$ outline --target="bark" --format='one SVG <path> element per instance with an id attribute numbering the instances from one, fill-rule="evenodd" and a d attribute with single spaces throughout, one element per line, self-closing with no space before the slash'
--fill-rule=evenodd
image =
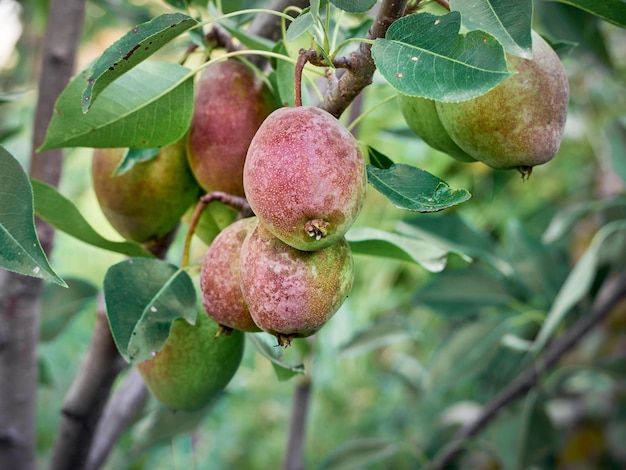
<path id="1" fill-rule="evenodd" d="M 36 397 L 38 381 L 38 371 L 37 354 L 39 337 L 42 281 L 0 270 L 0 382 L 2 389 L 0 396 L 0 422 L 2 426 L 0 433 L 0 463 L 11 470 L 34 469 L 36 463 L 35 432 Z M 84 18 L 84 0 L 51 0 L 47 27 L 44 42 L 38 100 L 34 123 L 32 152 L 29 175 L 58 187 L 62 166 L 62 152 L 57 150 L 37 155 L 33 152 L 42 142 L 56 99 L 74 72 L 75 57 Z M 54 231 L 45 224 L 37 223 L 37 232 L 44 250 L 49 254 L 54 242 Z"/>

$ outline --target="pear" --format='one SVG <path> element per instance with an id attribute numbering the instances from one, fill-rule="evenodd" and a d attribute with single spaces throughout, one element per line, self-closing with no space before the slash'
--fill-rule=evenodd
<path id="1" fill-rule="evenodd" d="M 280 346 L 288 346 L 293 338 L 310 336 L 322 328 L 344 302 L 352 287 L 354 276 L 354 268 L 351 250 L 344 237 L 329 247 L 318 251 L 300 251 L 284 243 L 276 237 L 259 222 L 243 243 L 240 256 L 240 267 L 241 289 L 253 320 L 263 330 L 276 336 Z"/>
<path id="2" fill-rule="evenodd" d="M 422 139 L 427 144 L 431 147 L 447 154 L 457 160 L 463 162 L 475 162 L 476 160 L 460 148 L 450 137 L 442 124 L 436 109 L 436 102 L 430 99 L 406 95 L 398 93 L 398 98 L 401 111 L 406 122 L 410 129 Z"/>
<path id="3" fill-rule="evenodd" d="M 238 331 L 232 331 L 230 335 L 223 334 L 217 335 L 221 327 L 203 312 L 199 312 L 195 325 L 190 324 L 182 318 L 176 319 L 172 325 L 168 339 L 165 344 L 154 357 L 138 364 L 137 367 L 149 390 L 157 400 L 175 410 L 193 411 L 204 407 L 221 394 L 236 372 L 243 356 L 245 340 L 244 334 Z"/>
<path id="4" fill-rule="evenodd" d="M 196 86 L 194 111 L 188 135 L 188 155 L 189 163 L 197 180 L 206 192 L 221 191 L 234 195 L 243 196 L 243 168 L 248 147 L 255 133 L 265 118 L 278 107 L 278 103 L 268 86 L 250 67 L 236 59 L 229 59 L 210 66 L 202 72 Z"/>
<path id="5" fill-rule="evenodd" d="M 233 329 L 250 332 L 261 331 L 251 318 L 248 307 L 243 297 L 240 284 L 240 253 L 243 242 L 256 225 L 257 220 L 254 216 L 236 221 L 219 233 L 210 246 L 204 257 L 201 269 L 200 282 L 204 309 L 209 316 L 223 326 Z"/>
<path id="6" fill-rule="evenodd" d="M 302 106 L 293 108 L 282 108 L 275 111 L 264 121 L 250 144 L 244 168 L 244 188 L 247 199 L 252 209 L 259 219 L 274 235 L 292 247 L 305 251 L 313 251 L 325 248 L 341 240 L 358 215 L 364 203 L 367 182 L 363 157 L 358 143 L 354 137 L 334 116 L 316 107 Z"/>
<path id="7" fill-rule="evenodd" d="M 436 108 L 442 124 L 454 142 L 463 150 L 476 159 L 495 169 L 518 168 L 524 176 L 529 174 L 533 167 L 550 161 L 558 151 L 563 135 L 568 110 L 569 88 L 566 72 L 557 55 L 544 39 L 532 31 L 533 57 L 528 59 L 507 55 L 508 68 L 516 73 L 485 94 L 471 100 L 454 103 L 436 102 Z"/>
<path id="8" fill-rule="evenodd" d="M 196 201 L 200 194 L 200 189 L 188 165 L 185 153 L 185 144 L 182 140 L 165 147 L 153 158 L 145 162 L 137 163 L 127 172 L 117 176 L 113 174 L 124 155 L 126 149 L 95 149 L 92 158 L 92 171 L 93 185 L 100 207 L 110 223 L 124 238 L 141 243 L 147 243 L 162 239 L 176 228 L 184 212 Z"/>

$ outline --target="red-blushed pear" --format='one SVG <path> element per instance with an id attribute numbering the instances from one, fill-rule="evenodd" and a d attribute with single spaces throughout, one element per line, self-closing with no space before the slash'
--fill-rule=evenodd
<path id="1" fill-rule="evenodd" d="M 175 410 L 194 411 L 207 405 L 223 391 L 234 375 L 240 365 L 244 350 L 245 338 L 242 332 L 233 330 L 229 335 L 219 333 L 221 327 L 203 312 L 199 311 L 195 326 L 180 318 L 175 320 L 170 331 L 170 335 L 164 346 L 158 351 L 154 357 L 138 364 L 137 367 L 149 390 L 157 400 Z"/>
<path id="2" fill-rule="evenodd" d="M 474 158 L 495 169 L 518 168 L 524 176 L 530 174 L 532 167 L 548 162 L 558 151 L 563 135 L 567 115 L 569 98 L 569 86 L 566 73 L 558 56 L 545 40 L 532 31 L 533 57 L 529 60 L 507 54 L 508 68 L 516 73 L 485 94 L 471 100 L 455 103 L 437 102 L 436 107 L 442 124 L 456 144 Z"/>
<path id="3" fill-rule="evenodd" d="M 240 279 L 240 253 L 243 242 L 256 225 L 257 221 L 256 216 L 236 221 L 219 233 L 210 246 L 204 257 L 201 269 L 200 282 L 204 309 L 211 318 L 223 326 L 233 329 L 250 332 L 261 331 L 251 318 L 248 307 L 243 297 Z"/>
<path id="4" fill-rule="evenodd" d="M 241 289 L 255 324 L 263 330 L 276 336 L 280 346 L 288 346 L 293 338 L 309 336 L 320 330 L 344 302 L 352 287 L 354 276 L 354 270 L 351 250 L 344 237 L 329 247 L 318 251 L 300 251 L 286 244 L 276 237 L 259 222 L 256 227 L 243 243 L 240 262 Z"/>
<path id="5" fill-rule="evenodd" d="M 249 66 L 236 59 L 229 59 L 209 66 L 206 70 L 202 72 L 196 86 L 194 111 L 188 136 L 188 155 L 189 163 L 197 180 L 206 192 L 219 191 L 240 196 L 244 195 L 242 178 L 244 162 L 250 141 L 265 118 L 278 107 L 278 103 L 268 86 Z"/>
<path id="6" fill-rule="evenodd" d="M 316 107 L 301 106 L 293 108 L 282 108 L 275 111 L 264 121 L 250 144 L 244 169 L 244 190 L 250 206 L 261 222 L 277 237 L 292 247 L 305 251 L 313 251 L 327 247 L 341 240 L 358 215 L 364 202 L 367 181 L 363 157 L 358 143 L 352 134 L 331 114 Z"/>
<path id="7" fill-rule="evenodd" d="M 125 153 L 125 149 L 95 149 L 92 158 L 92 175 L 94 190 L 103 213 L 111 224 L 124 238 L 141 243 L 147 243 L 161 239 L 173 231 L 178 225 L 183 213 L 197 200 L 201 191 L 188 165 L 185 153 L 185 144 L 182 140 L 163 148 L 154 158 L 145 162 L 137 163 L 128 171 L 117 176 L 113 174 Z"/>

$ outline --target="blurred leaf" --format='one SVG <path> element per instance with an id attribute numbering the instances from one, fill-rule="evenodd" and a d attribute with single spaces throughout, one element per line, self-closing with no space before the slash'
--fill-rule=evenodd
<path id="1" fill-rule="evenodd" d="M 42 308 L 40 341 L 44 342 L 53 340 L 62 332 L 72 319 L 95 300 L 99 290 L 92 284 L 84 280 L 76 278 L 65 278 L 68 289 L 63 289 L 51 284 L 45 285 L 42 295 Z"/>
<path id="2" fill-rule="evenodd" d="M 315 23 L 315 19 L 313 15 L 309 10 L 310 9 L 305 9 L 302 14 L 295 18 L 290 24 L 287 30 L 285 40 L 288 41 L 293 41 L 306 32 L 310 30 L 314 27 Z"/>
<path id="3" fill-rule="evenodd" d="M 172 323 L 179 317 L 193 324 L 197 316 L 196 293 L 193 283 L 187 272 L 161 260 L 145 258 L 132 258 L 109 267 L 104 279 L 104 292 L 108 318 L 112 334 L 120 353 L 128 363 L 138 363 L 152 358 L 158 352 L 168 339 Z"/>
<path id="4" fill-rule="evenodd" d="M 617 175 L 621 178 L 622 182 L 626 183 L 626 127 L 622 121 L 618 119 L 614 119 L 607 124 L 606 130 L 606 134 L 611 150 L 611 160 L 613 169 Z"/>
<path id="5" fill-rule="evenodd" d="M 549 1 L 556 1 L 574 6 L 616 25 L 622 27 L 626 27 L 626 2 L 623 0 L 604 0 L 600 1 L 596 0 L 546 0 Z"/>
<path id="6" fill-rule="evenodd" d="M 481 30 L 490 34 L 500 41 L 507 53 L 529 59 L 532 57 L 532 46 L 531 31 L 533 7 L 533 0 L 526 0 L 511 2 L 504 0 L 481 0 L 470 2 L 463 0 L 450 0 L 450 8 L 460 12 L 462 25 L 469 30 Z"/>
<path id="7" fill-rule="evenodd" d="M 83 217 L 73 203 L 62 195 L 53 187 L 35 179 L 31 179 L 34 194 L 35 210 L 37 216 L 57 229 L 81 241 L 103 249 L 131 256 L 153 257 L 153 255 L 140 244 L 133 242 L 121 242 L 109 241 L 96 232 Z"/>
<path id="8" fill-rule="evenodd" d="M 175 8 L 183 10 L 187 10 L 189 2 L 186 0 L 164 0 L 166 4 L 167 3 Z"/>
<path id="9" fill-rule="evenodd" d="M 46 357 L 39 353 L 38 360 L 38 384 L 42 386 L 48 387 L 52 387 L 54 384 L 54 379 L 49 362 Z"/>
<path id="10" fill-rule="evenodd" d="M 38 151 L 64 147 L 91 147 L 96 148 L 127 147 L 140 149 L 162 147 L 180 139 L 188 129 L 193 111 L 193 76 L 189 69 L 174 63 L 150 61 L 144 61 L 112 83 L 103 91 L 88 113 L 83 114 L 78 104 L 85 72 L 73 79 L 60 95 L 55 105 L 55 111 L 48 127 L 44 143 Z"/>
<path id="11" fill-rule="evenodd" d="M 331 3 L 335 5 L 338 8 L 351 13 L 361 13 L 365 12 L 369 10 L 375 5 L 377 0 L 331 0 Z"/>
<path id="12" fill-rule="evenodd" d="M 396 317 L 390 317 L 371 323 L 365 328 L 358 332 L 349 340 L 339 347 L 339 357 L 341 358 L 357 356 L 385 346 L 392 345 L 404 340 L 411 339 L 412 335 L 408 324 L 400 318 Z"/>
<path id="13" fill-rule="evenodd" d="M 137 163 L 141 163 L 149 161 L 158 155 L 161 150 L 157 148 L 155 149 L 127 149 L 121 161 L 115 170 L 112 176 L 119 176 L 129 171 Z"/>
<path id="14" fill-rule="evenodd" d="M 146 59 L 155 52 L 185 31 L 198 24 L 196 20 L 184 14 L 178 13 L 167 13 L 154 18 L 148 22 L 138 25 L 106 49 L 102 54 L 92 65 L 88 73 L 83 76 L 83 91 L 81 96 L 82 110 L 84 114 L 91 108 L 101 92 L 115 80 Z"/>
<path id="15" fill-rule="evenodd" d="M 447 251 L 415 238 L 400 234 L 387 232 L 379 229 L 362 227 L 354 227 L 345 234 L 353 253 L 358 254 L 390 258 L 419 264 L 426 269 L 432 272 L 441 272 L 445 268 Z"/>
<path id="16" fill-rule="evenodd" d="M 416 292 L 414 298 L 414 303 L 418 305 L 425 305 L 431 308 L 438 314 L 450 317 L 470 317 L 487 308 L 505 304 L 512 299 L 502 279 L 488 273 L 482 269 L 471 267 L 466 269 L 448 270 L 433 277 L 432 281 Z"/>
<path id="17" fill-rule="evenodd" d="M 0 104 L 8 103 L 11 102 L 16 101 L 20 99 L 31 91 L 32 90 L 19 90 L 21 91 L 5 92 L 0 92 Z"/>
<path id="18" fill-rule="evenodd" d="M 569 311 L 589 292 L 595 278 L 604 243 L 614 234 L 626 231 L 626 220 L 618 220 L 609 223 L 602 227 L 596 234 L 587 250 L 578 261 L 563 284 L 552 304 L 551 308 L 537 336 L 533 346 L 533 352 L 539 352 L 550 339 L 558 325 Z"/>
<path id="19" fill-rule="evenodd" d="M 381 169 L 371 165 L 367 165 L 368 182 L 378 191 L 393 203 L 396 208 L 420 212 L 432 212 L 439 211 L 466 201 L 471 197 L 470 193 L 464 189 L 452 190 L 447 183 L 435 176 L 421 169 L 405 164 L 395 164 L 387 169 Z"/>
<path id="20" fill-rule="evenodd" d="M 372 47 L 372 56 L 380 73 L 395 89 L 406 95 L 418 96 L 445 102 L 455 102 L 469 100 L 487 92 L 510 75 L 502 46 L 494 37 L 482 31 L 471 31 L 464 35 L 460 35 L 461 15 L 454 11 L 440 17 L 429 13 L 410 14 L 394 22 L 388 30 L 385 39 L 376 39 Z"/>
<path id="21" fill-rule="evenodd" d="M 363 438 L 349 441 L 336 448 L 324 458 L 318 467 L 318 470 L 344 470 L 361 469 L 374 463 L 380 462 L 390 457 L 398 452 L 398 445 L 389 439 L 377 438 Z"/>
<path id="22" fill-rule="evenodd" d="M 394 162 L 388 157 L 382 153 L 368 145 L 367 150 L 369 162 L 371 164 L 375 167 L 381 169 L 388 169 L 394 165 Z"/>
<path id="23" fill-rule="evenodd" d="M 303 374 L 305 370 L 303 364 L 290 365 L 283 360 L 282 348 L 278 346 L 276 338 L 269 333 L 250 333 L 246 335 L 260 354 L 269 360 L 272 364 L 279 381 L 284 381 L 289 379 L 298 374 Z"/>
<path id="24" fill-rule="evenodd" d="M 64 287 L 68 286 L 51 267 L 38 239 L 34 222 L 34 213 L 33 190 L 28 177 L 21 165 L 7 150 L 0 146 L 0 200 L 0 267 L 13 272 L 53 282 Z"/>

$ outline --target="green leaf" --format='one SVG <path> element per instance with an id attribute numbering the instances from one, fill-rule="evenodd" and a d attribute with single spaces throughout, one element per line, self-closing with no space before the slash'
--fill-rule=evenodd
<path id="1" fill-rule="evenodd" d="M 380 462 L 398 453 L 399 449 L 396 443 L 388 439 L 378 438 L 363 438 L 349 441 L 336 448 L 327 455 L 319 465 L 318 470 L 343 470 L 362 469 L 374 463 Z"/>
<path id="2" fill-rule="evenodd" d="M 137 163 L 147 162 L 157 156 L 162 149 L 133 149 L 131 148 L 126 151 L 121 161 L 113 173 L 114 176 L 119 176 L 129 171 Z"/>
<path id="3" fill-rule="evenodd" d="M 354 227 L 345 235 L 353 253 L 357 254 L 389 258 L 415 263 L 432 272 L 439 272 L 443 270 L 446 264 L 447 251 L 424 241 L 402 234 L 388 232 L 374 228 L 360 227 Z"/>
<path id="4" fill-rule="evenodd" d="M 289 379 L 298 374 L 303 374 L 305 370 L 303 364 L 297 364 L 293 365 L 286 363 L 283 359 L 283 352 L 282 348 L 278 347 L 277 342 L 275 337 L 266 333 L 247 333 L 247 337 L 255 347 L 260 354 L 269 360 L 272 364 L 277 377 L 279 381 L 284 381 Z"/>
<path id="5" fill-rule="evenodd" d="M 439 16 L 424 12 L 403 17 L 393 23 L 388 30 L 385 38 L 376 39 L 372 47 L 372 56 L 379 71 L 392 86 L 403 94 L 422 97 L 447 102 L 455 102 L 469 100 L 487 92 L 509 76 L 504 51 L 501 44 L 492 36 L 482 31 L 471 31 L 463 36 L 458 34 L 461 26 L 461 17 L 458 11 L 443 16 Z"/>
<path id="6" fill-rule="evenodd" d="M 616 25 L 622 27 L 626 27 L 626 2 L 623 0 L 604 0 L 600 1 L 596 0 L 546 0 L 549 1 L 556 1 L 573 6 L 585 11 Z"/>
<path id="7" fill-rule="evenodd" d="M 293 63 L 283 60 L 276 60 L 273 65 L 275 72 L 271 74 L 269 78 L 274 90 L 275 94 L 283 105 L 293 106 L 294 102 L 294 79 L 295 67 Z M 281 40 L 276 46 L 273 51 L 279 54 L 287 55 L 287 50 L 284 43 Z"/>
<path id="8" fill-rule="evenodd" d="M 367 150 L 369 162 L 371 164 L 377 168 L 382 169 L 388 169 L 395 164 L 391 159 L 371 146 L 367 146 Z"/>
<path id="9" fill-rule="evenodd" d="M 72 80 L 59 97 L 55 105 L 55 111 L 49 125 L 44 142 L 39 151 L 64 147 L 87 147 L 102 148 L 113 147 L 150 148 L 162 147 L 180 139 L 188 129 L 193 111 L 193 76 L 187 68 L 174 63 L 150 61 L 144 61 L 112 83 L 101 94 L 87 115 L 83 114 L 78 104 L 85 72 Z"/>
<path id="10" fill-rule="evenodd" d="M 471 267 L 466 269 L 448 270 L 434 277 L 432 281 L 416 292 L 414 299 L 416 304 L 430 307 L 438 314 L 449 317 L 467 317 L 472 316 L 487 308 L 506 304 L 511 298 L 503 280 L 481 269 Z"/>
<path id="11" fill-rule="evenodd" d="M 67 287 L 67 285 L 51 267 L 38 239 L 34 222 L 34 214 L 33 191 L 28 177 L 21 165 L 7 150 L 0 146 L 0 200 L 0 267 L 19 274 L 35 277 Z"/>
<path id="12" fill-rule="evenodd" d="M 626 155 L 626 121 L 615 119 L 608 123 L 605 132 L 610 146 L 611 154 L 611 162 L 615 173 L 620 177 L 623 182 L 626 182 L 626 160 L 623 155 Z"/>
<path id="13" fill-rule="evenodd" d="M 331 3 L 338 8 L 351 13 L 361 13 L 365 12 L 369 10 L 376 4 L 377 0 L 331 0 Z"/>
<path id="14" fill-rule="evenodd" d="M 412 335 L 409 326 L 406 321 L 398 317 L 389 317 L 370 324 L 364 329 L 358 332 L 349 340 L 339 347 L 339 358 L 354 357 L 388 345 L 395 344 L 404 340 L 411 339 Z"/>
<path id="15" fill-rule="evenodd" d="M 616 233 L 626 231 L 626 220 L 618 220 L 609 223 L 601 228 L 593 238 L 587 250 L 578 261 L 561 287 L 533 344 L 533 352 L 539 352 L 550 339 L 557 327 L 566 315 L 590 290 L 596 275 L 596 271 L 601 258 L 601 249 L 608 238 Z"/>
<path id="16" fill-rule="evenodd" d="M 108 318 L 112 334 L 120 354 L 130 363 L 138 363 L 153 357 L 167 341 L 172 323 L 178 318 L 182 318 L 191 323 L 195 322 L 198 310 L 196 302 L 196 292 L 192 281 L 188 274 L 175 266 L 158 259 L 140 258 L 132 258 L 109 267 L 104 279 L 104 292 Z"/>
<path id="17" fill-rule="evenodd" d="M 129 256 L 153 257 L 153 255 L 140 244 L 133 242 L 118 242 L 107 240 L 95 231 L 83 217 L 73 203 L 62 195 L 53 187 L 37 180 L 31 179 L 34 194 L 35 210 L 37 216 L 59 230 L 81 241 L 100 248 Z"/>
<path id="18" fill-rule="evenodd" d="M 68 289 L 64 289 L 52 284 L 45 285 L 42 295 L 42 305 L 46 306 L 42 310 L 40 341 L 44 342 L 53 340 L 62 332 L 72 319 L 95 301 L 98 290 L 93 284 L 78 278 L 65 278 Z"/>
<path id="19" fill-rule="evenodd" d="M 286 41 L 293 41 L 306 32 L 311 30 L 315 24 L 315 19 L 312 13 L 306 8 L 305 11 L 292 21 L 287 30 L 285 38 Z"/>
<path id="20" fill-rule="evenodd" d="M 453 190 L 441 179 L 421 169 L 405 164 L 395 164 L 387 169 L 381 169 L 371 165 L 367 165 L 368 182 L 378 191 L 393 203 L 396 208 L 419 212 L 432 212 L 439 211 L 466 201 L 472 196 L 466 189 Z"/>
<path id="21" fill-rule="evenodd" d="M 92 65 L 88 74 L 83 75 L 83 91 L 81 96 L 82 110 L 84 114 L 91 108 L 99 95 L 115 80 L 143 61 L 173 39 L 185 31 L 198 24 L 195 19 L 184 14 L 178 13 L 167 13 L 159 16 L 145 23 L 138 25 L 106 49 L 103 53 Z"/>
<path id="22" fill-rule="evenodd" d="M 528 59 L 532 58 L 532 46 L 531 31 L 533 11 L 532 0 L 519 0 L 512 2 L 505 0 L 481 0 L 469 2 L 465 0 L 450 0 L 451 9 L 461 12 L 461 21 L 464 27 L 469 30 L 481 30 L 490 34 L 500 41 L 504 48 L 505 52 Z"/>
<path id="23" fill-rule="evenodd" d="M 21 91 L 5 92 L 0 92 L 0 104 L 3 104 L 19 100 L 30 92 L 30 90 L 19 90 Z"/>

